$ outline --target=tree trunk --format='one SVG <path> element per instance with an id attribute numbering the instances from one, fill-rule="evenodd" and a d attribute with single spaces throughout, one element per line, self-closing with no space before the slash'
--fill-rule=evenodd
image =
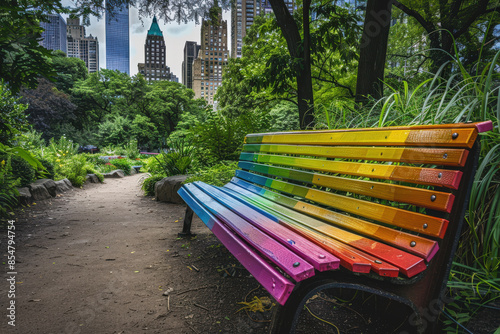
<path id="1" fill-rule="evenodd" d="M 389 32 L 391 20 L 391 16 L 392 0 L 367 0 L 366 13 L 360 47 L 360 54 L 356 90 L 356 102 L 361 103 L 365 102 L 368 96 L 378 99 L 382 97 L 383 91 L 383 82 Z"/>
<path id="2" fill-rule="evenodd" d="M 295 63 L 295 68 L 297 87 L 300 128 L 303 129 L 314 127 L 314 105 L 311 70 L 310 44 L 309 13 L 311 0 L 303 0 L 303 14 L 304 38 L 302 39 L 297 25 L 283 0 L 269 0 L 278 24 L 287 43 L 287 47 L 290 54 Z"/>

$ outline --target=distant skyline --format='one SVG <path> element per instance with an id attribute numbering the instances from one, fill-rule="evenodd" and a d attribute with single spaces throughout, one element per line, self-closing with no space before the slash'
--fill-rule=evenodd
<path id="1" fill-rule="evenodd" d="M 180 82 L 182 77 L 182 66 L 184 46 L 186 41 L 194 41 L 200 44 L 200 36 L 201 24 L 197 25 L 193 22 L 185 24 L 177 24 L 176 22 L 165 24 L 164 20 L 158 19 L 159 26 L 165 38 L 166 48 L 166 63 L 170 68 L 172 73 L 178 77 Z M 138 73 L 137 63 L 144 63 L 144 44 L 146 40 L 147 32 L 154 17 L 146 17 L 142 18 L 142 23 L 139 17 L 137 8 L 130 6 L 130 75 L 132 76 Z M 105 19 L 104 14 L 101 19 L 91 17 L 89 26 L 86 26 L 86 34 L 91 35 L 98 38 L 99 42 L 100 61 L 99 68 L 106 68 L 106 54 Z M 230 10 L 223 13 L 223 19 L 228 21 L 228 29 L 230 30 Z M 66 14 L 63 18 L 68 19 Z M 230 36 L 230 31 L 228 31 L 228 35 Z"/>

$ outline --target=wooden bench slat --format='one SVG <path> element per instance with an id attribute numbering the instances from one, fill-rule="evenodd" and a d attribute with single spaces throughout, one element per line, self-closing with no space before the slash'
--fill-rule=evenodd
<path id="1" fill-rule="evenodd" d="M 457 149 L 445 148 L 441 149 L 433 148 L 386 147 L 327 146 L 265 144 L 247 144 L 243 146 L 243 152 L 282 154 L 289 154 L 310 156 L 358 160 L 377 161 L 408 162 L 415 164 L 431 164 L 453 166 L 464 166 L 468 153 L 466 149 Z"/>
<path id="2" fill-rule="evenodd" d="M 303 214 L 334 224 L 334 225 L 383 242 L 405 251 L 423 258 L 429 262 L 439 249 L 437 242 L 429 239 L 376 224 L 357 218 L 336 212 L 268 190 L 247 182 L 241 179 L 235 178 L 227 185 L 230 187 L 234 184 L 263 198 L 279 204 L 286 207 Z M 411 246 L 413 240 L 415 242 L 414 247 Z"/>
<path id="3" fill-rule="evenodd" d="M 333 239 L 358 249 L 359 254 L 372 261 L 372 269 L 380 275 L 392 277 L 396 277 L 399 271 L 410 277 L 426 269 L 425 261 L 420 257 L 409 254 L 403 251 L 365 237 L 340 229 L 318 220 L 304 215 L 281 205 L 268 200 L 233 183 L 224 186 L 234 192 L 235 196 L 239 196 L 243 202 L 250 201 L 279 217 L 281 223 L 303 235 L 307 235 L 323 247 L 329 240 Z M 437 243 L 434 243 L 437 248 Z"/>
<path id="4" fill-rule="evenodd" d="M 251 187 L 249 189 L 243 188 L 244 183 L 236 183 L 230 182 L 225 187 L 244 197 L 246 201 L 250 201 L 279 217 L 282 224 L 286 225 L 300 233 L 306 231 L 323 245 L 327 241 L 331 239 L 344 243 L 352 247 L 359 249 L 365 257 L 372 260 L 372 269 L 377 272 L 377 266 L 383 276 L 397 275 L 397 272 L 389 272 L 394 270 L 393 266 L 398 268 L 401 272 L 410 277 L 424 270 L 426 266 L 421 254 L 418 256 L 412 255 L 407 252 L 382 243 L 372 239 L 336 227 L 324 222 L 298 212 L 294 208 L 290 208 L 271 201 L 255 193 L 258 189 Z M 418 238 L 418 244 L 421 242 L 430 246 L 429 255 L 433 256 L 439 248 L 435 241 L 425 239 L 416 237 Z M 381 268 L 386 264 L 390 264 L 389 268 Z M 406 248 L 412 249 L 407 242 Z M 412 240 L 416 240 L 415 236 L 411 236 Z"/>
<path id="5" fill-rule="evenodd" d="M 425 189 L 371 181 L 333 176 L 319 173 L 315 173 L 270 165 L 260 164 L 243 161 L 239 161 L 238 166 L 244 170 L 256 172 L 262 174 L 275 176 L 319 186 L 327 187 L 331 189 L 339 190 L 377 198 L 411 204 L 439 211 L 450 212 L 454 201 L 454 194 Z"/>
<path id="6" fill-rule="evenodd" d="M 276 300 L 279 304 L 284 305 L 291 293 L 295 285 L 287 279 L 277 270 L 269 264 L 259 255 L 243 241 L 220 222 L 183 188 L 181 188 L 178 193 L 205 224 L 235 257 L 257 280 Z"/>
<path id="7" fill-rule="evenodd" d="M 294 232 L 279 224 L 278 219 L 270 214 L 263 215 L 260 209 L 248 203 L 244 203 L 235 199 L 231 196 L 217 188 L 201 182 L 194 182 L 195 185 L 223 205 L 238 214 L 247 221 L 287 247 L 302 258 L 306 259 L 308 263 L 312 264 L 317 271 L 335 270 L 339 268 L 339 259 L 327 253 L 320 247 Z"/>
<path id="8" fill-rule="evenodd" d="M 471 148 L 477 136 L 478 132 L 476 128 L 425 129 L 408 129 L 378 130 L 365 130 L 338 132 L 320 133 L 294 133 L 270 134 L 246 136 L 245 143 L 250 144 L 270 143 L 283 144 L 306 145 L 362 145 L 385 146 L 411 146 L 458 147 Z"/>
<path id="9" fill-rule="evenodd" d="M 303 130 L 280 132 L 247 134 L 247 137 L 257 136 L 258 137 L 266 135 L 271 135 L 292 134 L 333 133 L 346 132 L 369 131 L 405 130 L 411 129 L 414 130 L 445 129 L 466 128 L 471 128 L 475 129 L 480 133 L 490 131 L 493 129 L 493 124 L 491 120 L 486 121 L 471 123 L 438 124 L 425 124 L 402 126 L 395 126 L 372 128 L 350 128 L 338 129 L 316 130 Z"/>
<path id="10" fill-rule="evenodd" d="M 286 166 L 326 172 L 337 173 L 356 176 L 365 177 L 373 179 L 382 179 L 426 185 L 445 187 L 453 189 L 457 189 L 462 175 L 460 171 L 433 168 L 424 168 L 393 165 L 350 162 L 336 161 L 320 159 L 315 159 L 284 156 L 249 153 L 242 152 L 239 159 L 252 162 Z"/>
<path id="11" fill-rule="evenodd" d="M 448 221 L 444 219 L 426 215 L 393 207 L 362 200 L 347 197 L 323 191 L 289 183 L 244 171 L 238 170 L 236 176 L 245 180 L 289 194 L 311 200 L 317 203 L 327 205 L 331 207 L 363 217 L 406 229 L 412 231 L 436 237 L 443 237 L 447 227 Z"/>
<path id="12" fill-rule="evenodd" d="M 183 186 L 191 195 L 199 200 L 207 210 L 213 214 L 216 218 L 228 226 L 238 235 L 254 247 L 269 260 L 274 263 L 296 281 L 300 281 L 305 279 L 314 275 L 314 267 L 298 255 L 287 248 L 277 241 L 269 237 L 263 232 L 227 208 L 222 205 L 191 183 Z M 293 267 L 296 262 L 299 262 L 301 266 Z"/>

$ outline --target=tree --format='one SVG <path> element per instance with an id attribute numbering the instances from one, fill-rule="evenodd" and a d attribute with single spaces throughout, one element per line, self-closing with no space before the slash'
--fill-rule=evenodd
<path id="1" fill-rule="evenodd" d="M 71 102 L 66 94 L 58 90 L 54 85 L 44 78 L 40 78 L 36 89 L 23 89 L 21 92 L 22 97 L 21 101 L 29 106 L 27 111 L 29 121 L 36 130 L 43 133 L 43 138 L 47 140 L 55 135 L 55 128 L 62 123 L 68 123 L 74 121 L 75 117 L 74 113 L 76 106 Z"/>
<path id="2" fill-rule="evenodd" d="M 60 13 L 69 12 L 62 5 L 60 0 L 53 1 L 41 0 L 31 0 L 29 1 L 3 1 L 0 7 L 0 76 L 12 91 L 15 93 L 19 92 L 22 86 L 34 88 L 38 82 L 38 77 L 43 76 L 49 79 L 53 78 L 55 73 L 49 61 L 51 56 L 49 51 L 39 44 L 43 30 L 39 22 L 47 20 L 44 13 Z"/>
<path id="3" fill-rule="evenodd" d="M 25 111 L 28 106 L 20 103 L 20 99 L 12 96 L 11 92 L 1 80 L 0 82 L 0 145 L 10 145 L 15 138 L 15 137 L 28 129 L 27 117 Z"/>
<path id="4" fill-rule="evenodd" d="M 67 57 L 65 53 L 61 50 L 57 50 L 52 52 L 52 58 L 50 59 L 50 63 L 57 74 L 56 73 L 55 80 L 55 85 L 57 89 L 66 93 L 69 94 L 75 83 L 80 80 L 84 80 L 88 77 L 88 72 L 84 61 L 78 58 L 72 57 Z"/>
<path id="5" fill-rule="evenodd" d="M 378 99 L 383 95 L 383 84 L 387 47 L 391 18 L 392 0 L 368 0 L 366 6 L 366 13 L 363 28 L 363 32 L 360 44 L 360 53 L 358 69 L 358 76 L 356 88 L 356 102 L 363 102 L 369 96 Z"/>
<path id="6" fill-rule="evenodd" d="M 452 53 L 454 40 L 457 40 L 468 33 L 470 28 L 479 20 L 485 18 L 487 14 L 500 12 L 500 5 L 498 1 L 488 0 L 428 0 L 422 1 L 400 0 L 402 1 L 392 0 L 393 5 L 412 17 L 426 30 L 430 48 L 429 55 L 431 59 L 434 72 L 443 64 L 452 58 L 448 55 Z"/>

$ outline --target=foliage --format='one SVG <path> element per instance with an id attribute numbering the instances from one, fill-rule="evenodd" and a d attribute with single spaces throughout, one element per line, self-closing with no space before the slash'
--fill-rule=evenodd
<path id="1" fill-rule="evenodd" d="M 233 161 L 224 161 L 207 169 L 200 170 L 193 175 L 188 178 L 184 183 L 188 183 L 197 181 L 201 181 L 215 186 L 222 186 L 229 182 L 234 176 L 237 169 L 238 169 L 237 162 Z"/>
<path id="2" fill-rule="evenodd" d="M 36 89 L 23 89 L 21 92 L 22 98 L 22 102 L 28 105 L 26 112 L 28 115 L 28 119 L 35 129 L 43 133 L 43 138 L 47 140 L 55 135 L 55 126 L 62 123 L 67 123 L 75 120 L 74 112 L 76 107 L 65 93 L 57 90 L 54 85 L 45 79 L 41 78 Z"/>
<path id="3" fill-rule="evenodd" d="M 40 175 L 40 173 L 37 173 L 37 178 L 40 178 L 45 177 L 50 179 L 54 179 L 55 173 L 55 166 L 53 162 L 46 158 L 38 158 L 38 159 L 44 168 L 44 172 L 43 175 Z"/>
<path id="4" fill-rule="evenodd" d="M 98 174 L 95 170 L 93 166 L 86 160 L 84 156 L 80 155 L 73 155 L 61 161 L 56 167 L 56 174 L 55 179 L 61 179 L 66 178 L 76 187 L 81 187 L 86 180 L 86 177 L 89 172 L 93 173 Z"/>
<path id="5" fill-rule="evenodd" d="M 78 146 L 70 140 L 63 136 L 62 136 L 57 140 L 51 138 L 47 147 L 46 152 L 51 155 L 56 159 L 62 159 L 65 157 L 69 157 L 77 154 Z"/>
<path id="6" fill-rule="evenodd" d="M 123 170 L 124 174 L 127 175 L 131 175 L 131 171 L 133 163 L 131 160 L 124 158 L 120 158 L 122 159 L 113 159 L 108 162 L 112 164 L 112 165 L 116 167 L 116 169 L 120 169 Z"/>
<path id="7" fill-rule="evenodd" d="M 41 0 L 32 0 L 30 1 L 3 1 L 0 7 L 0 76 L 14 93 L 18 93 L 22 86 L 31 88 L 35 88 L 38 82 L 38 77 L 43 76 L 49 78 L 53 77 L 55 73 L 53 68 L 49 62 L 51 55 L 49 51 L 39 44 L 43 29 L 39 22 L 47 20 L 45 13 L 63 13 L 68 11 L 63 6 L 60 0 L 53 1 Z"/>
<path id="8" fill-rule="evenodd" d="M 14 180 L 19 180 L 19 186 L 24 187 L 32 183 L 35 179 L 35 170 L 26 160 L 16 155 L 1 154 L 0 157 L 0 161 L 9 161 L 9 167 L 8 169 L 12 176 Z"/>
<path id="9" fill-rule="evenodd" d="M 161 169 L 161 173 L 162 173 L 168 176 L 178 175 L 182 174 L 186 174 L 190 167 L 193 161 L 194 147 L 189 143 L 183 139 L 179 139 L 177 140 L 170 140 L 168 153 L 163 152 L 160 154 L 154 157 L 157 161 Z"/>
<path id="10" fill-rule="evenodd" d="M 69 94 L 75 83 L 80 80 L 84 80 L 88 77 L 88 72 L 84 61 L 78 58 L 74 57 L 67 57 L 63 51 L 59 50 L 54 50 L 56 51 L 52 51 L 52 58 L 50 59 L 50 63 L 56 72 L 55 85 L 58 90 Z"/>
<path id="11" fill-rule="evenodd" d="M 10 157 L 6 159 L 0 159 L 0 219 L 8 217 L 8 213 L 16 206 L 18 201 L 17 197 L 19 194 L 16 188 L 19 184 L 17 180 L 12 176 L 11 165 L 11 161 Z"/>
<path id="12" fill-rule="evenodd" d="M 25 112 L 28 106 L 20 103 L 20 99 L 13 96 L 3 81 L 0 81 L 0 144 L 10 144 L 17 135 L 27 130 L 28 124 Z"/>
<path id="13" fill-rule="evenodd" d="M 126 143 L 117 150 L 114 152 L 118 155 L 123 155 L 130 159 L 131 160 L 135 160 L 139 158 L 140 153 L 138 148 L 137 147 L 137 140 L 134 139 L 127 143 Z"/>
<path id="14" fill-rule="evenodd" d="M 118 145 L 129 142 L 132 137 L 132 133 L 131 122 L 126 118 L 122 116 L 118 115 L 114 116 L 103 123 L 99 125 L 98 136 L 100 145 L 104 146 L 111 145 Z"/>
<path id="15" fill-rule="evenodd" d="M 164 175 L 158 174 L 156 175 L 150 175 L 148 178 L 144 179 L 141 188 L 144 192 L 146 196 L 154 196 L 155 194 L 155 183 L 161 180 L 166 176 Z"/>

